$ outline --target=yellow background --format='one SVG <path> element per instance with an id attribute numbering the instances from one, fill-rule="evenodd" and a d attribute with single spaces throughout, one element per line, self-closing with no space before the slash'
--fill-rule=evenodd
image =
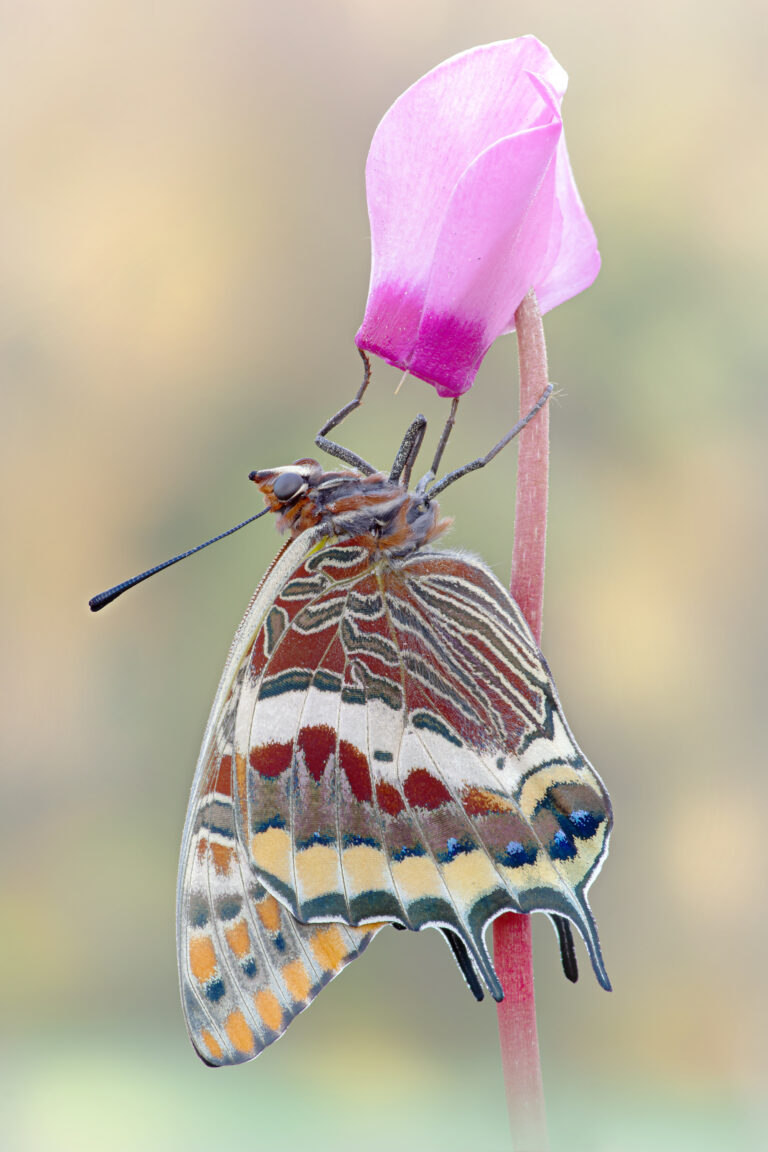
<path id="1" fill-rule="evenodd" d="M 369 247 L 363 176 L 366 148 L 379 117 L 406 86 L 445 57 L 473 45 L 534 31 L 572 76 L 564 111 L 574 171 L 599 238 L 604 267 L 594 287 L 547 318 L 552 376 L 563 392 L 554 406 L 550 541 L 543 644 L 577 738 L 609 786 L 617 815 L 611 855 L 591 894 L 615 991 L 600 991 L 578 946 L 583 979 L 573 988 L 561 976 L 551 926 L 537 916 L 535 934 L 541 1043 L 554 1149 L 624 1152 L 756 1148 L 765 1118 L 765 612 L 766 156 L 766 20 L 762 0 L 546 3 L 449 0 L 216 0 L 28 0 L 0 5 L 0 356 L 2 360 L 2 843 L 0 985 L 3 1025 L 0 1143 L 11 1150 L 260 1148 L 503 1149 L 508 1140 L 492 1004 L 473 1003 L 438 935 L 385 933 L 255 1065 L 212 1073 L 191 1053 L 178 1004 L 174 947 L 176 857 L 198 743 L 233 629 L 278 540 L 266 520 L 138 589 L 96 618 L 87 613 L 88 596 L 237 522 L 259 506 L 247 472 L 311 453 L 314 432 L 356 389 L 360 367 L 352 342 L 366 299 Z M 442 509 L 457 518 L 452 542 L 479 551 L 503 578 L 511 555 L 513 451 L 446 494 Z M 448 465 L 484 451 L 515 418 L 514 338 L 495 347 L 461 408 Z M 367 406 L 344 427 L 343 440 L 385 467 L 416 410 L 438 419 L 446 406 L 416 380 L 393 397 L 397 373 L 379 368 Z"/>

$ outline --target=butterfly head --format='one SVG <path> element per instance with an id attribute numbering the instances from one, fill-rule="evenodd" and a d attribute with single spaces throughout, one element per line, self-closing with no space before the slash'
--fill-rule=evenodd
<path id="1" fill-rule="evenodd" d="M 314 459 L 302 459 L 289 466 L 255 471 L 249 475 L 264 495 L 269 509 L 277 514 L 279 531 L 289 531 L 294 538 L 315 525 L 324 524 L 329 532 L 340 537 L 354 537 L 373 551 L 397 556 L 406 555 L 435 538 L 450 526 L 451 520 L 440 518 L 437 503 L 426 503 L 382 472 L 366 476 L 355 470 L 326 472 Z"/>

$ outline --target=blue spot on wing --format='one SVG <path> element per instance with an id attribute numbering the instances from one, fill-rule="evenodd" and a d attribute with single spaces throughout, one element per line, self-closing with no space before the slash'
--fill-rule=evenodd
<path id="1" fill-rule="evenodd" d="M 426 855 L 426 851 L 423 845 L 417 844 L 412 846 L 408 846 L 395 850 L 392 854 L 392 860 L 398 862 L 408 857 L 420 857 Z"/>
<path id="2" fill-rule="evenodd" d="M 326 846 L 335 846 L 336 840 L 333 835 L 321 833 L 320 831 L 314 831 L 311 835 L 301 840 L 297 841 L 296 847 L 300 850 L 313 847 L 317 845 Z"/>
<path id="3" fill-rule="evenodd" d="M 548 848 L 551 858 L 555 860 L 565 860 L 573 858 L 578 853 L 572 836 L 561 829 L 555 833 L 550 842 Z"/>
<path id="4" fill-rule="evenodd" d="M 448 863 L 463 853 L 470 853 L 476 850 L 476 845 L 469 839 L 459 839 L 456 837 L 449 837 L 447 841 L 445 851 L 437 853 L 437 859 L 439 863 Z"/>
<path id="5" fill-rule="evenodd" d="M 213 834 L 217 835 L 230 840 L 234 839 L 234 831 L 232 822 L 222 823 L 217 823 L 213 820 L 209 820 L 208 831 Z"/>
<path id="6" fill-rule="evenodd" d="M 209 916 L 208 908 L 204 902 L 198 898 L 193 898 L 190 908 L 190 920 L 193 927 L 202 928 L 208 924 Z"/>
<path id="7" fill-rule="evenodd" d="M 223 920 L 232 920 L 238 915 L 242 907 L 242 900 L 237 897 L 229 897 L 218 902 L 216 909 L 219 917 Z"/>
<path id="8" fill-rule="evenodd" d="M 375 838 L 368 836 L 362 836 L 354 834 L 345 834 L 343 838 L 343 843 L 344 847 L 368 846 L 377 849 L 381 848 L 380 842 Z"/>
<path id="9" fill-rule="evenodd" d="M 562 819 L 563 826 L 572 834 L 580 838 L 587 839 L 594 835 L 604 818 L 603 814 L 589 811 L 585 809 L 581 809 L 572 812 Z"/>
<path id="10" fill-rule="evenodd" d="M 252 830 L 255 835 L 266 831 L 272 828 L 282 829 L 286 827 L 286 821 L 281 815 L 275 814 L 269 818 L 259 822 L 255 822 L 252 826 Z"/>
<path id="11" fill-rule="evenodd" d="M 500 862 L 509 867 L 516 868 L 534 863 L 538 850 L 534 844 L 525 845 L 518 841 L 510 841 L 507 845 L 504 853 L 499 856 Z"/>
<path id="12" fill-rule="evenodd" d="M 220 1000 L 225 995 L 225 987 L 223 981 L 217 978 L 209 982 L 205 987 L 205 994 L 208 999 L 213 1002 Z"/>

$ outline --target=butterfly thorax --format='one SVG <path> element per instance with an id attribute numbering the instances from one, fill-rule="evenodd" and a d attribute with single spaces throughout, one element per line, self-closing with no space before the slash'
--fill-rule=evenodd
<path id="1" fill-rule="evenodd" d="M 395 559 L 405 557 L 445 532 L 452 522 L 450 518 L 440 518 L 438 504 L 425 500 L 381 472 L 366 476 L 354 470 L 326 472 L 314 459 L 302 459 L 290 466 L 256 471 L 250 475 L 264 495 L 268 506 L 278 517 L 278 529 L 283 532 L 290 531 L 293 539 L 316 525 L 326 527 L 329 533 L 340 538 L 351 538 L 374 554 L 382 554 Z"/>

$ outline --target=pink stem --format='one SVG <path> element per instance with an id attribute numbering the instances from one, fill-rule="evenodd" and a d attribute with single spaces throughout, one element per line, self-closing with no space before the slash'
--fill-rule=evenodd
<path id="1" fill-rule="evenodd" d="M 546 405 L 520 434 L 518 460 L 514 540 L 510 590 L 522 611 L 539 645 L 541 640 L 546 542 L 549 458 L 549 404 Z M 548 368 L 543 326 L 535 295 L 532 289 L 521 303 L 515 315 L 519 354 L 520 396 L 520 411 L 523 416 L 534 406 L 548 382 Z"/>
<path id="2" fill-rule="evenodd" d="M 497 1007 L 500 1043 L 513 1145 L 516 1152 L 548 1152 L 548 1141 L 535 1009 L 530 915 L 508 913 L 493 922 L 494 963 L 506 996 Z M 525 616 L 538 644 L 541 636 L 546 539 L 549 441 L 549 407 L 547 403 L 520 435 L 517 476 L 514 546 L 510 590 Z M 519 351 L 520 411 L 522 416 L 531 409 L 548 382 L 548 369 L 543 327 L 535 295 L 532 289 L 517 309 L 515 320 Z"/>

